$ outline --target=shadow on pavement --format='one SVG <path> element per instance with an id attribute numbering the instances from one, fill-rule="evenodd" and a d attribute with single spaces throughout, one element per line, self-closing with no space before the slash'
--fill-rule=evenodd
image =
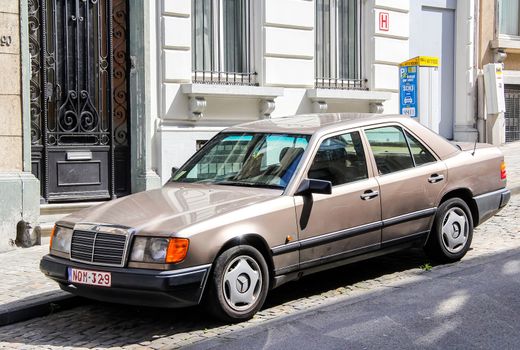
<path id="1" fill-rule="evenodd" d="M 13 345 L 17 343 L 36 346 L 68 346 L 108 348 L 139 344 L 145 346 L 163 337 L 167 345 L 168 338 L 180 333 L 193 333 L 197 335 L 213 331 L 218 332 L 217 328 L 227 326 L 210 318 L 201 307 L 195 307 L 180 309 L 167 309 L 140 307 L 94 302 L 87 305 L 0 328 L 0 347 L 8 344 Z M 361 281 L 375 279 L 384 275 L 403 271 L 418 267 L 430 261 L 421 250 L 409 250 L 333 269 L 305 277 L 298 281 L 287 283 L 269 294 L 263 309 L 275 308 L 286 302 L 319 294 L 334 289 L 351 285 Z"/>

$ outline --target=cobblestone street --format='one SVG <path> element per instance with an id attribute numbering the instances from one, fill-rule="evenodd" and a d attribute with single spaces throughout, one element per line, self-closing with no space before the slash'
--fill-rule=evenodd
<path id="1" fill-rule="evenodd" d="M 274 291 L 269 295 L 263 310 L 250 321 L 235 325 L 220 324 L 210 320 L 200 308 L 194 308 L 174 310 L 131 307 L 94 302 L 45 317 L 38 318 L 0 328 L 0 348 L 10 349 L 15 348 L 26 349 L 39 348 L 112 348 L 143 349 L 178 348 L 216 337 L 222 337 L 236 330 L 257 325 L 289 315 L 336 302 L 345 298 L 351 298 L 382 289 L 408 283 L 414 280 L 427 277 L 428 272 L 424 265 L 430 261 L 418 250 L 400 253 L 359 263 L 310 276 L 297 282 L 290 283 Z M 520 196 L 513 196 L 508 206 L 495 217 L 475 230 L 472 248 L 461 262 L 453 265 L 433 266 L 433 270 L 451 269 L 468 265 L 481 258 L 520 248 Z M 52 290 L 52 283 L 33 286 L 43 291 Z M 44 247 L 35 248 L 44 251 Z M 35 273 L 32 269 L 26 273 Z"/>

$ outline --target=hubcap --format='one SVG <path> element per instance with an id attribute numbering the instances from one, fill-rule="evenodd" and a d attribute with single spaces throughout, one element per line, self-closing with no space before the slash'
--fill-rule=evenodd
<path id="1" fill-rule="evenodd" d="M 260 267 L 256 260 L 249 256 L 245 255 L 234 258 L 226 267 L 223 280 L 223 286 L 224 297 L 228 305 L 233 309 L 239 311 L 243 311 L 249 309 L 257 300 L 262 287 L 262 279 Z"/>
<path id="2" fill-rule="evenodd" d="M 461 208 L 456 207 L 448 210 L 443 219 L 442 230 L 442 240 L 445 248 L 451 253 L 458 253 L 463 249 L 468 239 L 469 227 L 467 215 Z"/>

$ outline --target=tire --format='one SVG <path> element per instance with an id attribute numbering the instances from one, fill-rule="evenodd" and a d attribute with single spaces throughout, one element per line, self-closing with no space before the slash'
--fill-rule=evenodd
<path id="1" fill-rule="evenodd" d="M 237 246 L 224 251 L 215 261 L 213 270 L 208 282 L 208 289 L 204 301 L 205 306 L 209 313 L 218 319 L 227 322 L 239 322 L 247 320 L 253 317 L 256 312 L 261 308 L 266 298 L 269 288 L 269 277 L 268 268 L 264 258 L 258 250 L 250 246 Z"/>
<path id="2" fill-rule="evenodd" d="M 467 252 L 471 244 L 473 233 L 473 221 L 470 210 L 465 201 L 459 198 L 451 198 L 441 204 L 438 208 L 430 235 L 425 246 L 425 251 L 432 259 L 442 263 L 448 263 L 460 260 Z"/>

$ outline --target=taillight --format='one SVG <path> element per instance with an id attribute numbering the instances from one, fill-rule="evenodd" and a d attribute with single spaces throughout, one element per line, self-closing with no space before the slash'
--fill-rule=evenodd
<path id="1" fill-rule="evenodd" d="M 500 170 L 500 174 L 501 180 L 506 180 L 507 176 L 506 171 L 506 165 L 504 161 L 501 162 Z"/>

